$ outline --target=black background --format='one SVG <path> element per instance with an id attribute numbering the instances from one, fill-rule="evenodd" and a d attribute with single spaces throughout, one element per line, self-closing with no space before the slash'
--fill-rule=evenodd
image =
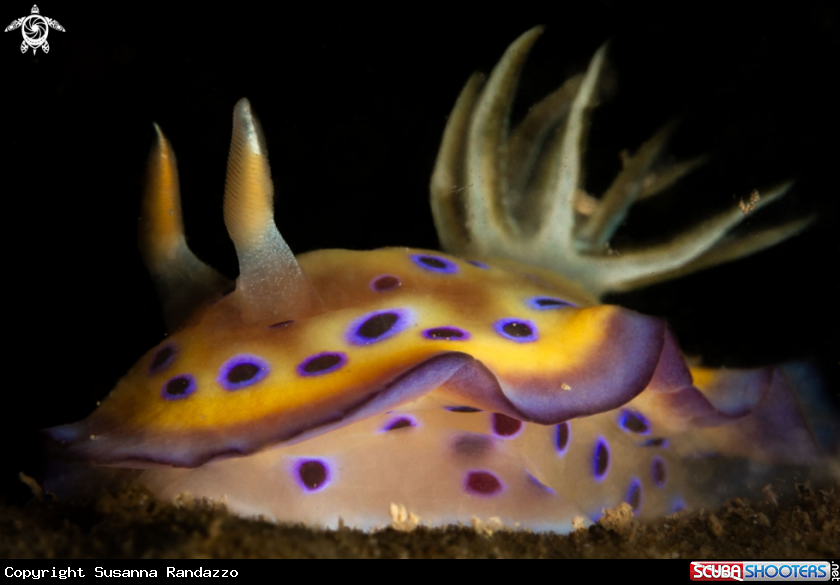
<path id="1" fill-rule="evenodd" d="M 601 43 L 611 40 L 605 86 L 611 96 L 593 118 L 586 187 L 601 193 L 619 168 L 618 151 L 635 148 L 674 115 L 683 119 L 670 151 L 677 159 L 710 152 L 712 161 L 671 195 L 632 212 L 615 247 L 666 235 L 781 179 L 798 179 L 788 197 L 744 222 L 745 236 L 767 225 L 814 212 L 818 221 L 802 236 L 749 259 L 611 300 L 669 319 L 688 353 L 702 354 L 710 365 L 749 366 L 814 356 L 836 389 L 838 362 L 838 130 L 839 10 L 829 5 L 738 3 L 679 2 L 667 9 L 624 2 L 552 2 L 550 11 L 536 12 L 516 5 L 490 10 L 490 3 L 433 4 L 276 4 L 271 8 L 241 3 L 178 9 L 155 3 L 84 5 L 54 2 L 39 4 L 42 14 L 58 20 L 67 32 L 49 31 L 50 53 L 20 54 L 21 31 L 0 34 L 0 158 L 4 252 L 2 258 L 5 345 L 2 373 L 3 486 L 17 497 L 16 471 L 35 472 L 38 448 L 33 430 L 84 418 L 141 354 L 161 340 L 166 330 L 136 248 L 136 223 L 145 162 L 156 121 L 168 135 L 178 156 L 187 234 L 195 253 L 233 278 L 237 272 L 235 253 L 223 226 L 221 207 L 232 108 L 237 99 L 248 96 L 266 131 L 276 189 L 276 220 L 294 252 L 334 247 L 368 249 L 385 246 L 438 247 L 428 203 L 428 181 L 447 115 L 468 75 L 475 70 L 489 71 L 510 42 L 536 23 L 548 25 L 525 69 L 514 118 L 572 74 L 581 71 Z M 0 27 L 30 12 L 30 3 L 3 2 Z"/>

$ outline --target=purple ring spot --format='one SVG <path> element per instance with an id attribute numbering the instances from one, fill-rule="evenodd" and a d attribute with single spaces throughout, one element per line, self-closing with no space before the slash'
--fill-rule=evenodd
<path id="1" fill-rule="evenodd" d="M 498 436 L 507 439 L 511 439 L 517 437 L 522 431 L 524 427 L 522 421 L 516 419 L 500 413 L 492 413 L 492 425 L 493 433 Z"/>
<path id="2" fill-rule="evenodd" d="M 160 394 L 163 399 L 170 400 L 176 400 L 184 398 L 194 393 L 197 388 L 197 385 L 194 376 L 187 374 L 183 374 L 172 378 L 163 384 Z"/>
<path id="3" fill-rule="evenodd" d="M 296 368 L 297 373 L 302 376 L 316 376 L 332 372 L 342 367 L 347 361 L 347 355 L 341 352 L 322 352 L 324 353 L 315 354 L 304 359 Z"/>
<path id="4" fill-rule="evenodd" d="M 463 482 L 463 487 L 465 491 L 471 494 L 484 497 L 492 497 L 501 494 L 504 490 L 504 486 L 500 479 L 494 474 L 485 470 L 469 471 L 465 474 Z"/>
<path id="5" fill-rule="evenodd" d="M 593 459 L 593 471 L 596 482 L 600 482 L 604 480 L 609 470 L 610 464 L 610 454 L 609 445 L 606 439 L 601 436 L 599 436 L 596 442 Z"/>
<path id="6" fill-rule="evenodd" d="M 640 446 L 646 447 L 667 448 L 669 444 L 668 439 L 659 437 L 661 438 L 655 438 L 649 439 L 643 442 Z"/>
<path id="7" fill-rule="evenodd" d="M 554 297 L 539 296 L 526 299 L 526 305 L 533 309 L 542 311 L 560 309 L 571 307 L 576 307 L 576 305 L 568 301 Z"/>
<path id="8" fill-rule="evenodd" d="M 640 480 L 634 477 L 630 484 L 625 501 L 632 507 L 634 512 L 638 512 L 642 504 L 642 486 Z"/>
<path id="9" fill-rule="evenodd" d="M 225 390 L 234 391 L 256 384 L 265 378 L 270 373 L 270 366 L 266 361 L 258 357 L 252 355 L 242 354 L 230 359 L 222 366 L 217 377 L 217 381 Z"/>
<path id="10" fill-rule="evenodd" d="M 294 320 L 285 320 L 287 321 L 282 321 L 268 326 L 268 328 L 284 328 L 289 326 L 294 323 Z"/>
<path id="11" fill-rule="evenodd" d="M 347 341 L 354 345 L 367 345 L 385 340 L 407 329 L 412 323 L 412 313 L 406 309 L 388 309 L 368 313 L 358 318 L 352 322 L 346 335 Z"/>
<path id="12" fill-rule="evenodd" d="M 538 338 L 538 332 L 535 324 L 529 320 L 517 318 L 505 318 L 495 322 L 493 326 L 496 332 L 507 339 L 520 343 L 535 342 Z"/>
<path id="13" fill-rule="evenodd" d="M 331 476 L 329 465 L 326 461 L 319 459 L 298 459 L 293 466 L 293 473 L 298 483 L 305 492 L 310 493 L 314 493 L 322 490 L 330 484 Z"/>
<path id="14" fill-rule="evenodd" d="M 675 496 L 672 501 L 669 510 L 669 515 L 686 509 L 686 504 L 684 500 L 679 496 Z"/>
<path id="15" fill-rule="evenodd" d="M 490 266 L 482 262 L 474 260 L 468 260 L 467 263 L 481 269 L 488 270 L 490 269 Z"/>
<path id="16" fill-rule="evenodd" d="M 458 267 L 454 262 L 440 256 L 425 254 L 413 254 L 409 256 L 416 265 L 425 270 L 443 274 L 453 274 L 458 272 Z"/>
<path id="17" fill-rule="evenodd" d="M 469 340 L 471 336 L 468 331 L 452 326 L 444 326 L 424 330 L 422 334 L 425 338 L 433 340 L 439 340 L 460 341 Z"/>
<path id="18" fill-rule="evenodd" d="M 177 348 L 171 343 L 167 343 L 155 353 L 149 365 L 148 372 L 150 375 L 158 373 L 168 368 L 172 364 L 177 353 Z"/>
<path id="19" fill-rule="evenodd" d="M 667 467 L 665 461 L 660 457 L 655 457 L 652 462 L 651 467 L 651 473 L 654 484 L 658 487 L 664 487 L 667 480 Z"/>
<path id="20" fill-rule="evenodd" d="M 620 428 L 626 432 L 631 433 L 645 435 L 650 434 L 651 430 L 649 421 L 639 412 L 627 409 L 622 409 L 618 416 L 618 424 Z"/>
<path id="21" fill-rule="evenodd" d="M 407 416 L 400 416 L 390 420 L 383 428 L 382 431 L 385 432 L 397 430 L 405 428 L 411 428 L 417 426 L 417 422 L 411 417 Z"/>
<path id="22" fill-rule="evenodd" d="M 377 292 L 385 292 L 399 287 L 402 283 L 398 277 L 391 275 L 383 275 L 375 278 L 370 284 L 371 289 Z"/>
<path id="23" fill-rule="evenodd" d="M 450 412 L 457 413 L 473 413 L 482 412 L 482 410 L 477 408 L 466 406 L 453 406 L 444 408 Z"/>
<path id="24" fill-rule="evenodd" d="M 570 424 L 568 421 L 560 423 L 556 426 L 555 435 L 555 448 L 559 457 L 563 457 L 567 452 L 570 444 L 571 436 L 571 431 Z"/>

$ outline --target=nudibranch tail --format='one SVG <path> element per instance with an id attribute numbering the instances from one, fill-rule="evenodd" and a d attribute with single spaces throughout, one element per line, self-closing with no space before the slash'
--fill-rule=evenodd
<path id="1" fill-rule="evenodd" d="M 740 206 L 734 206 L 666 243 L 612 254 L 608 244 L 634 202 L 665 191 L 683 176 L 697 168 L 706 158 L 699 157 L 666 166 L 658 161 L 676 124 L 667 124 L 632 155 L 626 158 L 622 170 L 600 200 L 587 195 L 583 185 L 583 155 L 588 113 L 596 103 L 598 78 L 605 62 L 606 45 L 595 53 L 584 75 L 573 77 L 529 113 L 517 129 L 509 131 L 509 112 L 524 59 L 542 30 L 539 26 L 523 34 L 506 51 L 484 85 L 480 76 L 472 76 L 458 99 L 446 127 L 430 187 L 433 212 L 442 247 L 453 254 L 484 258 L 503 257 L 552 270 L 578 282 L 597 298 L 609 292 L 629 290 L 744 257 L 787 239 L 807 226 L 814 217 L 795 219 L 744 238 L 729 234 L 746 216 Z M 760 194 L 751 204 L 750 212 L 781 197 L 793 183 L 787 182 Z"/>
<path id="2" fill-rule="evenodd" d="M 226 178 L 224 203 L 225 224 L 236 248 L 240 270 L 237 286 L 237 295 L 243 320 L 247 323 L 262 323 L 266 325 L 280 321 L 310 316 L 323 310 L 323 304 L 274 223 L 273 188 L 265 140 L 259 122 L 253 114 L 248 100 L 243 98 L 234 106 L 233 131 Z"/>
<path id="3" fill-rule="evenodd" d="M 197 258 L 187 245 L 184 233 L 176 159 L 170 144 L 159 127 L 155 123 L 156 139 L 148 160 L 146 184 L 138 229 L 140 250 L 145 264 L 153 280 L 162 306 L 167 327 L 170 332 L 175 331 L 197 307 L 229 286 L 230 282 L 223 276 Z"/>

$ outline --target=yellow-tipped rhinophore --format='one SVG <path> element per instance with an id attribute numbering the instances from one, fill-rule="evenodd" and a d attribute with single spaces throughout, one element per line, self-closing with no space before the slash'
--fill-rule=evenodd
<path id="1" fill-rule="evenodd" d="M 212 268 L 200 261 L 187 246 L 182 218 L 177 168 L 175 156 L 169 143 L 159 127 L 155 123 L 156 139 L 148 159 L 147 178 L 138 230 L 141 254 L 153 280 L 160 300 L 162 304 L 167 327 L 170 332 L 176 330 L 196 307 L 228 286 L 229 281 Z"/>
<path id="2" fill-rule="evenodd" d="M 247 323 L 263 322 L 267 325 L 281 320 L 312 315 L 321 310 L 321 303 L 311 284 L 275 225 L 273 207 L 273 187 L 265 142 L 259 122 L 253 114 L 248 100 L 243 98 L 234 107 L 232 140 L 228 162 L 224 201 L 224 214 L 227 230 L 236 248 L 240 270 L 236 293 L 243 320 Z"/>

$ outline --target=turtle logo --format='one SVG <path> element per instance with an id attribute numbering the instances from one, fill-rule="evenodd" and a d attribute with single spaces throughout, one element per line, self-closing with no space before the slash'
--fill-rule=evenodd
<path id="1" fill-rule="evenodd" d="M 22 53 L 26 52 L 28 48 L 32 48 L 34 55 L 39 47 L 47 54 L 50 48 L 47 39 L 49 27 L 65 33 L 65 29 L 55 20 L 40 15 L 40 11 L 36 4 L 32 6 L 31 15 L 14 20 L 4 31 L 5 33 L 18 28 L 22 28 L 23 42 L 20 47 Z"/>

